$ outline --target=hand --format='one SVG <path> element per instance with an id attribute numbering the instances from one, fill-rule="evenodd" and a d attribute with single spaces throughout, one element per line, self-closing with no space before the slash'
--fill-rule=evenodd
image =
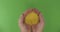
<path id="1" fill-rule="evenodd" d="M 42 14 L 40 12 L 39 16 L 40 18 L 40 22 L 37 26 L 37 32 L 43 32 L 44 24 L 44 20 Z"/>
<path id="2" fill-rule="evenodd" d="M 24 23 L 24 18 L 28 13 L 32 11 L 32 9 L 29 9 L 23 13 L 20 17 L 19 22 L 19 26 L 21 30 L 21 32 L 30 32 L 31 28 L 30 26 L 24 24 L 23 21 Z"/>
<path id="3" fill-rule="evenodd" d="M 38 14 L 39 13 L 39 16 L 40 22 L 36 25 L 32 26 L 33 32 L 43 32 L 44 24 L 44 20 L 43 16 L 41 12 L 40 13 L 39 12 L 39 11 L 36 10 L 38 9 L 35 9 Z"/>

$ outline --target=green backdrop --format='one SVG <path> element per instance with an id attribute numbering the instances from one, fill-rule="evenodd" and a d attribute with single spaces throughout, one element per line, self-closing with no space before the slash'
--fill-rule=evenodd
<path id="1" fill-rule="evenodd" d="M 20 30 L 18 26 L 18 21 L 19 17 L 26 9 L 31 8 L 36 8 L 41 12 L 42 12 L 43 15 L 45 20 L 45 25 L 44 32 L 60 32 L 60 1 L 58 0 L 0 0 L 0 32 L 20 32 Z"/>

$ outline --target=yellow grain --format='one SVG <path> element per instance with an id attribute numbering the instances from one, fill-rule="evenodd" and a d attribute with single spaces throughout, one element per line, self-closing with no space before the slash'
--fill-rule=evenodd
<path id="1" fill-rule="evenodd" d="M 25 18 L 25 23 L 31 25 L 37 24 L 39 19 L 38 20 L 38 15 L 34 12 L 32 12 L 28 14 Z"/>

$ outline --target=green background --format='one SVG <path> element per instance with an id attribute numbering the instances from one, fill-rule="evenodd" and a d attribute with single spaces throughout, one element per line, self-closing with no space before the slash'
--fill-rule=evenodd
<path id="1" fill-rule="evenodd" d="M 18 26 L 18 21 L 19 17 L 23 12 L 29 8 L 36 8 L 41 12 L 42 12 L 43 15 L 45 20 L 45 25 L 44 32 L 60 32 L 60 1 L 58 0 L 0 0 L 0 32 L 20 32 L 20 30 Z"/>

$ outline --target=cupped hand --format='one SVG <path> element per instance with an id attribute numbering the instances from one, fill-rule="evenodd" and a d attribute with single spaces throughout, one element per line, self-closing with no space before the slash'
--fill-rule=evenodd
<path id="1" fill-rule="evenodd" d="M 24 23 L 24 19 L 26 15 L 32 11 L 32 9 L 29 9 L 27 10 L 20 16 L 19 21 L 19 26 L 21 30 L 21 32 L 32 32 L 30 31 L 31 29 L 29 25 L 25 25 Z"/>

